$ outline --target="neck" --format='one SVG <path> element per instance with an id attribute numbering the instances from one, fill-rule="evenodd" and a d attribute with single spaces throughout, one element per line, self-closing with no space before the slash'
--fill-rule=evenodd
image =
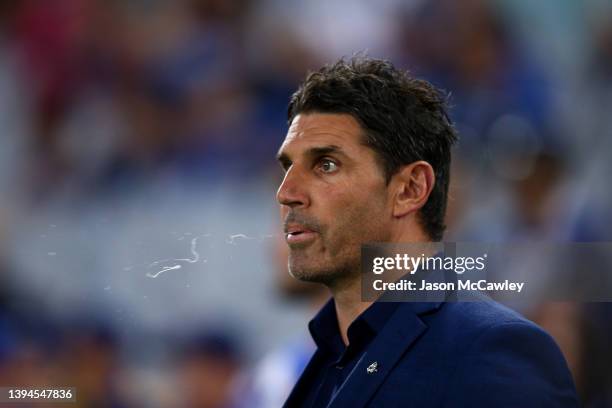
<path id="1" fill-rule="evenodd" d="M 348 328 L 352 322 L 372 304 L 372 302 L 365 302 L 361 301 L 361 280 L 358 275 L 357 278 L 350 281 L 339 287 L 339 285 L 331 289 L 334 300 L 338 323 L 341 336 L 344 344 L 348 346 L 348 338 L 347 334 Z"/>
<path id="2" fill-rule="evenodd" d="M 361 273 L 348 275 L 352 278 L 342 282 L 337 282 L 329 288 L 335 301 L 335 306 L 340 333 L 344 344 L 348 346 L 348 338 L 347 334 L 348 328 L 353 321 L 370 306 L 374 302 L 363 302 L 361 299 Z M 416 219 L 407 218 L 402 225 L 395 229 L 395 233 L 392 233 L 387 242 L 392 243 L 425 243 L 431 240 L 416 223 Z"/>

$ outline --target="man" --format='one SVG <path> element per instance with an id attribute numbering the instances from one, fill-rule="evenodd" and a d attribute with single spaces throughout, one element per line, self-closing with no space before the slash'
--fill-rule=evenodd
<path id="1" fill-rule="evenodd" d="M 310 323 L 309 329 L 318 348 L 286 402 L 285 407 L 573 407 L 578 405 L 575 388 L 563 357 L 553 340 L 537 326 L 511 311 L 493 302 L 366 303 L 361 301 L 360 256 L 361 245 L 368 242 L 429 242 L 442 240 L 449 179 L 450 150 L 457 137 L 446 113 L 445 100 L 431 85 L 396 69 L 389 62 L 362 57 L 337 63 L 310 74 L 291 99 L 288 111 L 290 127 L 277 157 L 286 173 L 277 193 L 289 251 L 289 271 L 296 279 L 325 284 L 334 296 Z"/>

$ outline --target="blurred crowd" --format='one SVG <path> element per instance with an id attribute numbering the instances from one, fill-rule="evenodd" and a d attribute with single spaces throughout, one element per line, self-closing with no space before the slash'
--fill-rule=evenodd
<path id="1" fill-rule="evenodd" d="M 325 296 L 319 289 L 287 283 L 274 192 L 281 175 L 273 157 L 286 132 L 287 100 L 307 71 L 358 52 L 387 59 L 447 91 L 460 141 L 453 162 L 447 241 L 612 241 L 612 193 L 608 178 L 612 171 L 612 6 L 605 1 L 417 0 L 352 1 L 210 0 L 4 0 L 0 6 L 0 385 L 59 385 L 78 387 L 78 406 L 271 407 L 280 402 L 311 351 L 305 324 Z M 558 303 L 531 306 L 521 311 L 552 333 L 566 355 L 586 407 L 612 407 L 612 307 L 605 303 Z"/>

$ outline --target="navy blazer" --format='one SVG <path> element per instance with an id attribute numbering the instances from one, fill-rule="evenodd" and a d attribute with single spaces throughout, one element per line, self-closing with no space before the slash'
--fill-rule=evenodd
<path id="1" fill-rule="evenodd" d="M 493 301 L 453 302 L 401 303 L 382 330 L 367 347 L 363 355 L 329 404 L 329 408 L 390 407 L 511 407 L 515 408 L 578 407 L 579 403 L 573 380 L 563 356 L 553 339 L 540 328 L 513 311 Z M 322 356 L 316 351 L 294 388 L 284 406 L 289 408 L 301 406 L 297 396 L 305 385 L 303 380 Z M 376 361 L 376 370 L 371 368 Z"/>

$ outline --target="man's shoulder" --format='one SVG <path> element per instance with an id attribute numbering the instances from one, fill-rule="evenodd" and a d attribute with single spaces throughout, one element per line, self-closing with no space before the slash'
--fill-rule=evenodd
<path id="1" fill-rule="evenodd" d="M 483 332 L 493 330 L 504 327 L 515 327 L 521 329 L 530 330 L 546 334 L 541 328 L 534 323 L 515 311 L 497 302 L 483 297 L 480 301 L 447 302 L 442 304 L 437 313 L 431 315 L 422 317 L 426 324 L 433 326 L 447 326 L 450 330 L 455 329 L 457 336 L 473 337 L 479 335 Z"/>
<path id="2" fill-rule="evenodd" d="M 477 401 L 490 405 L 499 402 L 499 396 L 503 395 L 505 406 L 554 406 L 573 407 L 578 405 L 575 387 L 564 356 L 553 338 L 541 328 L 521 315 L 498 303 L 490 302 L 475 302 L 447 303 L 440 311 L 444 317 L 444 308 L 449 319 L 455 319 L 463 327 L 454 334 L 460 338 L 461 350 L 457 368 L 450 383 L 451 394 L 464 393 L 472 397 L 478 395 Z"/>
<path id="3" fill-rule="evenodd" d="M 487 354 L 491 355 L 497 353 L 510 355 L 517 351 L 525 351 L 529 353 L 539 349 L 547 349 L 539 357 L 557 360 L 564 365 L 565 361 L 554 339 L 540 327 L 517 312 L 497 302 L 483 298 L 483 301 L 454 302 L 442 303 L 435 312 L 419 316 L 427 328 L 425 335 L 438 352 L 452 359 L 464 359 L 474 353 L 480 358 Z M 424 350 L 429 349 L 430 345 L 424 345 Z"/>
<path id="4" fill-rule="evenodd" d="M 395 383 L 402 383 L 416 370 L 420 371 L 419 385 L 439 391 L 441 406 L 543 406 L 578 406 L 574 384 L 563 355 L 550 335 L 534 323 L 512 310 L 496 302 L 489 301 L 451 302 L 443 303 L 437 308 L 419 316 L 427 328 L 411 353 L 406 354 L 394 379 Z"/>
<path id="5" fill-rule="evenodd" d="M 554 353 L 554 358 L 564 362 L 563 358 L 553 338 L 540 327 L 515 311 L 499 303 L 484 297 L 479 301 L 443 302 L 434 307 L 429 306 L 405 304 L 399 308 L 407 317 L 415 312 L 424 326 L 423 338 L 414 349 L 418 354 L 429 355 L 435 355 L 448 361 L 453 360 L 462 360 L 474 352 L 478 353 L 493 354 L 497 353 L 508 354 L 528 346 L 532 350 L 543 347 Z M 403 318 L 395 319 L 396 324 L 402 324 Z"/>

